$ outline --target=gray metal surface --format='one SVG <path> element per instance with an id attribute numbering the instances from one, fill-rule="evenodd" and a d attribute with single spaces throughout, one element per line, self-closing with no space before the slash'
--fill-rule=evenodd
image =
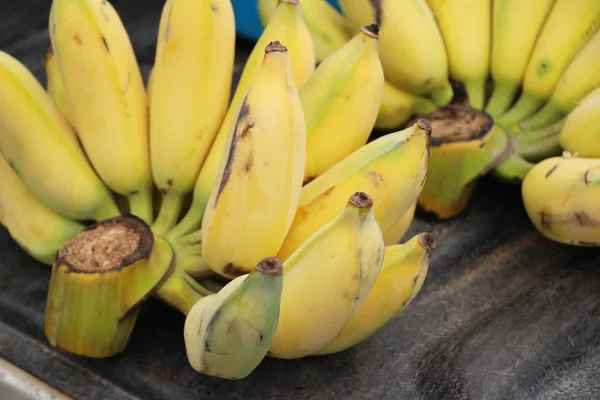
<path id="1" fill-rule="evenodd" d="M 600 399 L 600 249 L 570 247 L 549 242 L 532 227 L 523 210 L 518 189 L 486 178 L 476 191 L 474 199 L 463 215 L 453 221 L 439 222 L 419 213 L 407 237 L 422 231 L 434 232 L 437 244 L 423 289 L 408 309 L 372 337 L 348 351 L 333 356 L 287 361 L 267 359 L 245 381 L 227 381 L 196 374 L 186 361 L 182 333 L 184 316 L 152 299 L 145 304 L 125 353 L 107 360 L 90 360 L 50 348 L 43 334 L 43 314 L 50 269 L 33 261 L 11 240 L 5 230 L 0 230 L 0 356 L 77 399 L 299 399 L 329 399 L 342 396 L 354 399 L 503 399 Z M 47 1 L 5 1 L 0 2 L 0 32 L 12 30 L 0 37 L 0 47 L 21 59 L 44 82 L 42 59 L 48 44 L 45 28 L 48 6 Z M 124 18 L 146 73 L 152 60 L 159 12 L 163 1 L 114 1 Z M 240 43 L 239 63 L 247 51 Z"/>

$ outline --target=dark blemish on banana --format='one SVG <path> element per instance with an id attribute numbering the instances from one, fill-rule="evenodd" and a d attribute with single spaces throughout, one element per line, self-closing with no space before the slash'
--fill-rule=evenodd
<path id="1" fill-rule="evenodd" d="M 102 35 L 102 40 L 103 44 L 106 49 L 109 54 L 110 52 L 109 46 L 105 37 L 103 36 Z"/>
<path id="2" fill-rule="evenodd" d="M 224 268 L 223 270 L 225 274 L 236 277 L 240 276 L 246 273 L 246 272 L 243 268 L 236 266 L 232 263 L 228 263 Z"/>
<path id="3" fill-rule="evenodd" d="M 541 224 L 542 228 L 549 230 L 550 230 L 552 224 L 551 219 L 551 215 L 548 213 L 544 211 L 541 211 L 540 214 L 541 220 Z"/>
<path id="4" fill-rule="evenodd" d="M 168 179 L 167 182 L 168 186 L 171 187 L 173 186 L 173 179 Z"/>
<path id="5" fill-rule="evenodd" d="M 558 168 L 559 164 L 554 165 L 547 173 L 546 172 L 545 179 L 546 179 Z"/>
<path id="6" fill-rule="evenodd" d="M 588 186 L 589 184 L 588 176 L 589 172 L 589 168 L 588 171 L 587 169 L 584 175 L 584 182 L 585 186 Z"/>
<path id="7" fill-rule="evenodd" d="M 79 46 L 80 45 L 82 44 L 82 41 L 80 37 L 78 36 L 80 35 L 75 34 L 73 37 L 73 38 Z"/>

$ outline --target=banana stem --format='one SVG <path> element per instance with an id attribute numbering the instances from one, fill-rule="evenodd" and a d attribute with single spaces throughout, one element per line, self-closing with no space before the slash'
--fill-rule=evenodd
<path id="1" fill-rule="evenodd" d="M 451 83 L 446 81 L 443 87 L 432 92 L 429 96 L 438 106 L 444 106 L 450 103 L 454 95 L 454 92 Z"/>
<path id="2" fill-rule="evenodd" d="M 205 261 L 200 254 L 180 253 L 176 249 L 177 257 L 177 267 L 183 271 L 188 275 L 193 278 L 198 279 L 206 277 L 211 275 L 214 273 Z"/>
<path id="3" fill-rule="evenodd" d="M 562 149 L 559 142 L 560 133 L 565 122 L 565 118 L 547 127 L 539 129 L 524 132 L 518 135 L 519 147 L 519 154 L 530 161 L 537 161 L 552 156 L 561 154 Z"/>
<path id="4" fill-rule="evenodd" d="M 535 164 L 529 162 L 517 153 L 514 153 L 506 159 L 495 168 L 493 172 L 493 175 L 500 180 L 510 183 L 520 184 L 528 173 L 533 167 Z"/>
<path id="5" fill-rule="evenodd" d="M 152 226 L 152 230 L 159 235 L 163 235 L 176 225 L 182 206 L 183 198 L 180 194 L 170 191 L 162 196 L 162 202 L 160 206 L 158 215 Z"/>
<path id="6" fill-rule="evenodd" d="M 468 80 L 464 82 L 465 86 L 465 90 L 467 91 L 470 106 L 478 110 L 483 108 L 485 101 L 485 80 L 475 79 L 473 80 Z"/>
<path id="7" fill-rule="evenodd" d="M 489 101 L 484 110 L 489 113 L 492 117 L 497 118 L 503 114 L 510 106 L 514 100 L 514 97 L 516 93 L 516 88 L 514 85 L 510 85 L 501 82 L 495 83 L 493 91 Z"/>
<path id="8" fill-rule="evenodd" d="M 195 246 L 200 246 L 202 242 L 202 230 L 200 229 L 196 231 L 181 237 L 176 240 L 176 244 L 187 247 L 190 246 L 190 247 Z"/>
<path id="9" fill-rule="evenodd" d="M 206 207 L 206 204 L 197 204 L 193 201 L 190 208 L 182 220 L 172 229 L 166 234 L 169 239 L 174 240 L 186 235 L 197 230 L 201 227 L 202 221 Z"/>
<path id="10" fill-rule="evenodd" d="M 157 298 L 182 312 L 186 316 L 193 306 L 202 298 L 212 293 L 201 286 L 183 272 L 178 266 L 176 270 L 167 280 L 164 284 L 159 287 L 155 294 Z"/>
<path id="11" fill-rule="evenodd" d="M 151 225 L 153 220 L 153 207 L 152 190 L 150 187 L 144 189 L 137 193 L 131 194 L 127 196 L 129 201 L 131 214 L 143 220 L 146 224 Z"/>

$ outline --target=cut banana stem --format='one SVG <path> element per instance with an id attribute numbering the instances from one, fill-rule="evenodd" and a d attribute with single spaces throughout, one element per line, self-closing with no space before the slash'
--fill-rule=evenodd
<path id="1" fill-rule="evenodd" d="M 2 185 L 0 192 L 0 222 L 8 231 L 10 235 L 26 252 L 37 260 L 51 266 L 55 260 L 58 249 L 83 229 L 84 225 L 63 216 L 50 209 L 41 202 L 34 193 L 30 191 L 4 158 L 0 154 L 0 181 Z"/>
<path id="2" fill-rule="evenodd" d="M 276 332 L 268 354 L 273 357 L 286 359 L 299 358 L 312 354 L 319 350 L 336 337 L 348 322 L 355 311 L 364 302 L 378 275 L 384 258 L 384 244 L 382 234 L 373 212 L 373 199 L 363 192 L 357 192 L 352 195 L 341 212 L 305 241 L 284 263 L 284 279 L 279 320 Z"/>
<path id="3" fill-rule="evenodd" d="M 322 62 L 299 93 L 306 122 L 306 163 L 303 182 L 308 182 L 321 174 L 366 143 L 376 120 L 382 97 L 384 82 L 384 76 L 379 57 L 378 40 L 379 25 L 374 24 L 367 26 L 363 26 L 357 34 L 341 48 Z"/>
<path id="4" fill-rule="evenodd" d="M 285 260 L 313 234 L 337 215 L 347 202 L 349 196 L 357 190 L 368 193 L 375 203 L 375 216 L 382 230 L 386 230 L 400 218 L 416 200 L 426 178 L 429 153 L 431 126 L 424 120 L 418 120 L 415 124 L 403 130 L 387 134 L 365 145 L 304 186 L 301 191 L 299 203 L 292 226 L 287 233 L 285 240 L 278 253 L 280 259 Z"/>
<path id="5" fill-rule="evenodd" d="M 230 282 L 218 293 L 208 296 L 197 302 L 187 315 L 184 328 L 184 337 L 187 357 L 190 364 L 194 370 L 209 375 L 231 380 L 244 378 L 250 374 L 264 358 L 271 344 L 278 322 L 283 281 L 283 267 L 276 258 L 265 258 L 259 262 L 250 273 L 239 277 Z"/>
<path id="6" fill-rule="evenodd" d="M 0 148 L 3 156 L 31 191 L 49 208 L 67 217 L 78 220 L 101 220 L 119 215 L 120 212 L 110 192 L 89 164 L 73 130 L 60 114 L 47 93 L 33 74 L 19 60 L 0 50 L 0 141 Z"/>
<path id="7" fill-rule="evenodd" d="M 575 109 L 570 112 L 565 119 L 564 125 L 560 133 L 559 140 L 561 147 L 573 153 L 576 153 L 585 158 L 600 158 L 600 87 L 599 87 L 586 96 Z"/>
<path id="8" fill-rule="evenodd" d="M 53 0 L 49 20 L 50 40 L 67 94 L 68 102 L 78 136 L 92 165 L 102 179 L 113 191 L 128 197 L 130 204 L 130 212 L 148 223 L 152 222 L 152 181 L 149 152 L 148 127 L 148 104 L 145 87 L 130 38 L 117 12 L 107 0 Z"/>
<path id="9" fill-rule="evenodd" d="M 184 196 L 192 192 L 199 172 L 223 120 L 229 103 L 235 47 L 235 25 L 233 9 L 230 0 L 168 0 L 163 7 L 157 39 L 157 46 L 152 75 L 152 91 L 149 95 L 150 115 L 150 149 L 153 179 L 157 187 L 163 195 L 163 203 L 152 229 L 159 234 L 164 234 L 176 224 Z"/>
<path id="10" fill-rule="evenodd" d="M 149 227 L 140 219 L 128 215 L 103 221 L 87 228 L 65 244 L 59 251 L 52 269 L 45 314 L 45 333 L 51 345 L 76 354 L 99 358 L 108 357 L 122 352 L 127 345 L 142 302 L 154 293 L 175 269 L 173 250 L 168 242 L 153 235 Z"/>
<path id="11" fill-rule="evenodd" d="M 493 169 L 493 176 L 505 182 L 520 185 L 527 174 L 535 164 L 528 161 L 519 154 L 517 153 L 513 153 Z"/>
<path id="12" fill-rule="evenodd" d="M 587 159 L 574 157 L 567 154 L 563 156 L 554 157 L 543 160 L 532 168 L 525 178 L 522 185 L 522 194 L 524 206 L 529 217 L 537 229 L 547 238 L 556 242 L 577 246 L 589 246 L 600 247 L 600 209 L 598 205 L 600 201 L 600 159 L 594 158 Z"/>
<path id="13" fill-rule="evenodd" d="M 435 241 L 433 235 L 429 233 L 419 233 L 405 243 L 386 247 L 384 255 L 384 261 L 375 283 L 364 301 L 353 314 L 349 321 L 335 338 L 323 348 L 312 355 L 323 355 L 336 353 L 347 349 L 369 338 L 405 309 L 421 290 L 428 272 L 430 256 L 435 246 Z"/>
<path id="14" fill-rule="evenodd" d="M 176 238 L 199 229 L 214 185 L 218 178 L 221 161 L 227 158 L 232 131 L 237 123 L 237 119 L 246 95 L 260 73 L 266 46 L 273 41 L 278 41 L 288 49 L 293 79 L 297 90 L 301 90 L 313 72 L 316 65 L 313 41 L 301 15 L 301 8 L 298 0 L 281 0 L 275 12 L 256 43 L 244 66 L 243 71 L 223 122 L 195 183 L 193 201 L 186 215 L 168 234 L 168 238 Z"/>
<path id="15" fill-rule="evenodd" d="M 511 153 L 509 136 L 486 112 L 462 106 L 449 105 L 421 117 L 430 122 L 432 129 L 431 155 L 427 172 L 427 179 L 418 199 L 419 208 L 436 215 L 440 219 L 449 219 L 461 213 L 467 206 L 478 179 L 497 165 Z"/>

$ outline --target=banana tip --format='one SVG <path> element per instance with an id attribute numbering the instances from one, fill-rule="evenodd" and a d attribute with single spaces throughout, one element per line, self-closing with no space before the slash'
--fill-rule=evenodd
<path id="1" fill-rule="evenodd" d="M 283 266 L 279 259 L 275 257 L 268 257 L 263 259 L 257 264 L 256 269 L 264 275 L 273 276 L 278 276 L 282 275 L 283 271 Z"/>
<path id="2" fill-rule="evenodd" d="M 265 49 L 265 53 L 276 52 L 286 52 L 287 48 L 282 44 L 278 41 L 272 41 L 267 45 Z"/>
<path id="3" fill-rule="evenodd" d="M 372 24 L 361 27 L 361 31 L 370 36 L 376 39 L 379 37 L 379 32 L 380 28 L 378 24 L 374 23 Z"/>
<path id="4" fill-rule="evenodd" d="M 435 238 L 434 240 L 434 235 L 430 233 L 421 233 L 418 238 L 420 243 L 425 250 L 430 251 L 436 247 Z"/>
<path id="5" fill-rule="evenodd" d="M 365 208 L 370 207 L 373 205 L 373 201 L 371 197 L 367 194 L 363 192 L 355 192 L 350 198 L 349 202 L 353 205 L 358 208 Z"/>

